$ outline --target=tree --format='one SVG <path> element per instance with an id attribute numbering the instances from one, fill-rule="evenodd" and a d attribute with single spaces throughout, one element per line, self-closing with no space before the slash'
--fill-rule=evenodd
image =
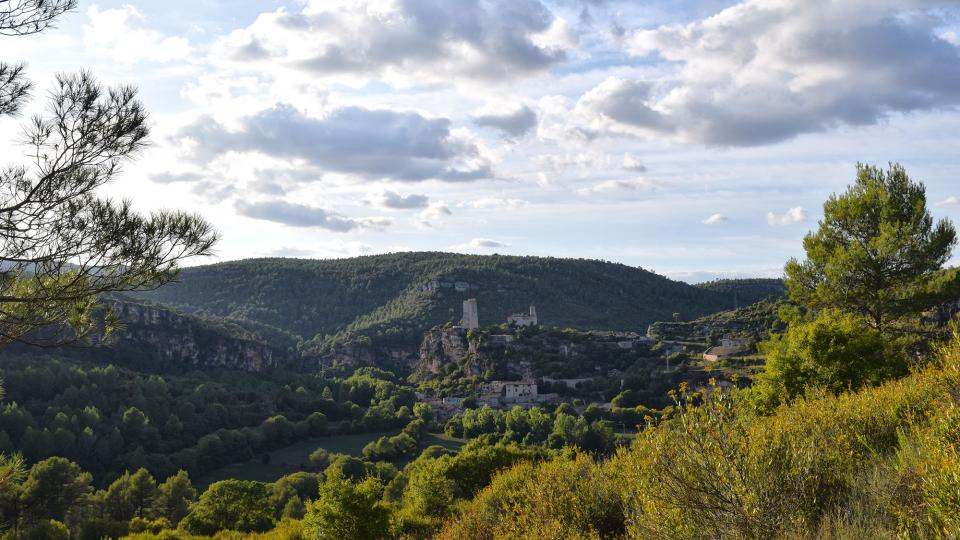
<path id="1" fill-rule="evenodd" d="M 329 464 L 329 460 L 330 456 L 328 451 L 323 448 L 317 448 L 309 455 L 308 459 L 312 468 L 319 471 L 325 469 Z"/>
<path id="2" fill-rule="evenodd" d="M 235 530 L 243 532 L 259 532 L 269 530 L 273 525 L 273 510 L 269 502 L 269 495 L 266 487 L 263 483 L 230 479 L 213 483 L 203 494 L 182 521 L 180 526 L 189 532 L 200 535 L 212 535 L 222 530 Z"/>
<path id="3" fill-rule="evenodd" d="M 791 300 L 809 309 L 836 308 L 863 316 L 873 328 L 884 332 L 892 322 L 923 310 L 930 298 L 925 294 L 928 284 L 949 258 L 956 243 L 956 233 L 951 221 L 944 219 L 935 222 L 927 208 L 924 184 L 911 180 L 901 165 L 892 163 L 886 171 L 858 163 L 856 181 L 844 194 L 831 196 L 824 205 L 824 216 L 817 231 L 808 234 L 802 242 L 807 256 L 803 262 L 792 258 L 786 265 L 786 283 Z"/>
<path id="4" fill-rule="evenodd" d="M 33 518 L 63 520 L 68 510 L 76 504 L 80 498 L 90 493 L 91 475 L 83 470 L 76 464 L 62 457 L 52 457 L 34 464 L 21 488 L 21 501 L 26 513 Z"/>
<path id="5" fill-rule="evenodd" d="M 124 162 L 136 156 L 145 146 L 148 133 L 146 114 L 132 86 L 104 89 L 90 73 L 58 76 L 46 113 L 35 116 L 26 124 L 23 136 L 33 167 L 9 166 L 0 172 L 0 344 L 17 341 L 48 345 L 71 341 L 101 328 L 106 334 L 116 323 L 112 316 L 97 316 L 104 311 L 97 300 L 100 293 L 157 287 L 175 278 L 182 259 L 209 254 L 218 237 L 209 224 L 198 215 L 165 211 L 143 216 L 133 210 L 129 201 L 117 202 L 99 197 L 96 190 L 117 177 Z M 12 0 L 0 2 L 0 35 L 10 36 L 40 32 L 49 27 L 57 17 L 77 6 L 75 0 Z M 23 66 L 0 63 L 0 116 L 19 113 L 32 88 L 24 75 Z"/>
<path id="6" fill-rule="evenodd" d="M 317 500 L 309 503 L 303 522 L 304 537 L 316 540 L 336 540 L 348 538 L 359 538 L 374 540 L 390 538 L 390 510 L 380 500 L 382 485 L 374 478 L 370 477 L 356 485 L 340 473 L 328 474 L 326 481 L 321 486 Z"/>
<path id="7" fill-rule="evenodd" d="M 762 345 L 767 357 L 766 368 L 753 391 L 758 405 L 768 411 L 779 405 L 805 393 L 809 388 L 824 388 L 835 393 L 877 384 L 891 378 L 904 375 L 908 372 L 908 357 L 901 343 L 886 337 L 877 329 L 870 326 L 858 315 L 831 310 L 820 311 L 812 320 L 794 320 L 783 335 L 774 336 Z"/>
<path id="8" fill-rule="evenodd" d="M 173 524 L 179 523 L 188 512 L 190 504 L 196 499 L 196 492 L 186 471 L 180 470 L 176 475 L 172 476 L 158 486 L 156 497 L 154 501 L 154 512 L 161 517 L 165 518 Z"/>

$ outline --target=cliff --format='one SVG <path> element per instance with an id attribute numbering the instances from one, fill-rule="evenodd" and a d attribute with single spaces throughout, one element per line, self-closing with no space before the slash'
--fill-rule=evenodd
<path id="1" fill-rule="evenodd" d="M 422 379 L 442 374 L 447 366 L 462 366 L 473 372 L 466 364 L 467 355 L 476 353 L 475 348 L 471 347 L 468 341 L 467 330 L 459 327 L 435 327 L 425 333 L 419 350 L 419 354 L 413 372 L 414 379 Z M 471 373 L 469 374 L 476 375 L 480 373 Z"/>
<path id="2" fill-rule="evenodd" d="M 534 327 L 513 328 L 507 333 L 491 333 L 490 329 L 468 331 L 459 327 L 435 327 L 426 333 L 421 343 L 419 355 L 413 369 L 412 380 L 421 381 L 439 378 L 457 371 L 463 375 L 497 379 L 594 377 L 600 374 L 606 375 L 610 370 L 622 370 L 638 362 L 653 361 L 658 355 L 651 353 L 649 340 L 634 333 L 612 332 L 582 332 Z"/>
<path id="3" fill-rule="evenodd" d="M 222 322 L 217 323 L 193 316 L 183 315 L 164 307 L 117 300 L 107 302 L 122 324 L 107 340 L 95 336 L 93 352 L 99 359 L 108 358 L 135 363 L 156 365 L 161 362 L 166 367 L 225 368 L 256 372 L 268 370 L 293 357 L 289 352 L 270 346 L 255 335 Z"/>

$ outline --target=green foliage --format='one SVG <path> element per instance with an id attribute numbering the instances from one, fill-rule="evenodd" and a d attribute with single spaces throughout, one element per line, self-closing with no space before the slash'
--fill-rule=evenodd
<path id="1" fill-rule="evenodd" d="M 63 521 L 69 509 L 75 505 L 81 498 L 90 493 L 91 474 L 85 472 L 76 464 L 60 457 L 52 457 L 35 464 L 31 469 L 24 483 L 20 488 L 20 498 L 25 514 L 31 518 L 41 519 L 43 518 Z"/>
<path id="2" fill-rule="evenodd" d="M 483 436 L 494 436 L 489 440 L 499 440 L 504 443 L 521 443 L 528 446 L 548 446 L 552 448 L 560 448 L 564 446 L 575 446 L 583 450 L 600 454 L 606 454 L 613 451 L 616 444 L 615 435 L 605 420 L 590 420 L 580 415 L 569 405 L 563 404 L 552 413 L 548 413 L 538 406 L 525 409 L 515 405 L 510 411 L 497 410 L 487 406 L 477 409 L 467 409 L 451 418 L 445 426 L 445 432 L 449 435 L 471 439 Z"/>
<path id="3" fill-rule="evenodd" d="M 940 365 L 882 385 L 836 395 L 824 392 L 801 397 L 766 416 L 756 415 L 741 393 L 712 387 L 703 392 L 679 391 L 673 415 L 639 433 L 630 449 L 621 449 L 613 459 L 597 464 L 584 455 L 571 460 L 568 454 L 536 466 L 522 464 L 501 474 L 445 526 L 440 538 L 473 539 L 514 538 L 729 538 L 738 539 L 795 538 L 950 538 L 960 533 L 960 402 L 960 340 L 959 336 L 940 355 Z"/>
<path id="4" fill-rule="evenodd" d="M 318 498 L 307 504 L 307 513 L 303 520 L 303 533 L 308 538 L 318 540 L 338 540 L 348 538 L 360 538 L 372 540 L 386 539 L 390 537 L 390 509 L 380 501 L 382 486 L 375 478 L 368 478 L 357 484 L 339 474 L 329 474 L 325 482 L 321 485 Z"/>
<path id="5" fill-rule="evenodd" d="M 756 295 L 688 286 L 635 267 L 599 261 L 527 257 L 461 255 L 442 253 L 401 253 L 335 260 L 257 259 L 184 269 L 179 282 L 139 296 L 191 311 L 282 328 L 312 342 L 304 344 L 304 351 L 323 350 L 345 344 L 371 344 L 416 346 L 425 330 L 436 325 L 459 320 L 463 299 L 476 296 L 481 306 L 480 315 L 482 325 L 504 322 L 506 316 L 534 302 L 549 324 L 599 329 L 632 330 L 668 318 L 675 310 L 690 318 L 733 306 L 735 294 L 745 304 Z M 452 288 L 453 281 L 465 281 L 479 288 L 460 294 Z M 427 285 L 435 281 L 452 285 L 431 290 Z M 650 301 L 636 302 L 641 297 Z"/>
<path id="6" fill-rule="evenodd" d="M 350 430 L 392 429 L 410 422 L 406 415 L 415 401 L 411 388 L 364 373 L 342 380 L 280 371 L 258 374 L 221 370 L 158 374 L 68 360 L 42 353 L 6 355 L 0 373 L 6 380 L 8 400 L 0 405 L 0 452 L 20 451 L 26 459 L 35 462 L 53 456 L 64 456 L 92 473 L 98 485 L 105 486 L 128 470 L 148 469 L 156 478 L 165 478 L 183 469 L 196 479 L 215 469 L 299 441 L 328 434 L 332 422 L 343 422 Z M 342 398 L 338 401 L 321 398 L 323 388 L 334 389 Z M 346 401 L 351 397 L 362 400 L 362 407 Z M 352 424 L 355 408 L 360 417 Z"/>
<path id="7" fill-rule="evenodd" d="M 317 470 L 322 470 L 328 468 L 330 455 L 326 449 L 322 448 L 318 448 L 310 453 L 309 457 L 308 457 L 311 467 Z"/>
<path id="8" fill-rule="evenodd" d="M 806 236 L 803 243 L 807 258 L 803 262 L 793 259 L 786 264 L 786 282 L 791 300 L 811 309 L 836 308 L 865 317 L 873 327 L 880 330 L 907 315 L 915 315 L 928 306 L 927 285 L 950 256 L 956 241 L 956 232 L 949 220 L 943 219 L 935 223 L 928 210 L 924 185 L 911 180 L 902 166 L 892 163 L 886 172 L 874 166 L 858 165 L 856 182 L 843 194 L 831 196 L 824 205 L 824 216 L 817 231 Z"/>
<path id="9" fill-rule="evenodd" d="M 156 482 L 146 469 L 140 468 L 133 476 L 127 471 L 110 485 L 105 494 L 104 505 L 112 519 L 118 521 L 127 521 L 135 517 L 143 518 L 147 516 L 149 510 L 152 506 L 157 493 Z"/>
<path id="10" fill-rule="evenodd" d="M 67 527 L 59 521 L 52 520 L 43 521 L 29 528 L 23 536 L 24 540 L 70 540 L 71 536 Z"/>
<path id="11" fill-rule="evenodd" d="M 754 391 L 759 405 L 768 412 L 778 404 L 789 401 L 813 388 L 824 388 L 835 393 L 877 384 L 888 379 L 905 375 L 908 369 L 908 358 L 904 338 L 897 340 L 890 338 L 868 324 L 862 317 L 833 310 L 824 310 L 813 316 L 811 320 L 795 320 L 784 334 L 775 336 L 761 346 L 767 357 L 766 369 Z"/>
<path id="12" fill-rule="evenodd" d="M 180 523 L 180 527 L 191 533 L 211 535 L 221 530 L 236 530 L 245 532 L 270 530 L 274 523 L 272 510 L 264 505 L 269 493 L 264 483 L 235 480 L 225 480 L 213 484 L 203 493 L 198 501 Z"/>
<path id="13" fill-rule="evenodd" d="M 158 486 L 153 506 L 156 515 L 167 520 L 174 525 L 178 524 L 188 513 L 190 505 L 195 501 L 197 493 L 192 484 L 186 471 L 181 470 L 175 475 L 170 477 Z"/>
<path id="14" fill-rule="evenodd" d="M 615 489 L 598 465 L 585 455 L 573 454 L 540 464 L 523 463 L 496 477 L 491 485 L 483 490 L 464 510 L 462 514 L 448 524 L 438 538 L 453 540 L 492 540 L 503 538 L 538 540 L 543 539 L 571 539 L 616 538 L 623 534 L 625 526 L 622 504 Z"/>

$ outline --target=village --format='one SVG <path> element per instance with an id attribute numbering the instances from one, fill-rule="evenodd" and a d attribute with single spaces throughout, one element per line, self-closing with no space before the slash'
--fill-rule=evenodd
<path id="1" fill-rule="evenodd" d="M 439 418 L 448 419 L 468 408 L 485 407 L 504 410 L 514 407 L 529 408 L 540 405 L 555 405 L 565 401 L 573 401 L 576 408 L 585 409 L 591 406 L 609 410 L 612 406 L 610 400 L 571 400 L 557 391 L 569 390 L 573 392 L 588 387 L 599 377 L 615 380 L 623 376 L 621 370 L 611 369 L 596 375 L 585 373 L 572 377 L 537 376 L 529 360 L 519 360 L 513 363 L 520 377 L 509 380 L 490 380 L 482 384 L 470 395 L 433 396 L 417 391 L 417 399 L 431 406 Z M 746 338 L 729 335 L 718 339 L 714 347 L 704 343 L 656 339 L 649 329 L 647 335 L 615 333 L 591 332 L 592 336 L 603 338 L 594 343 L 627 353 L 639 346 L 649 348 L 660 346 L 656 354 L 666 360 L 662 369 L 671 370 L 671 360 L 682 357 L 698 359 L 708 364 L 749 353 L 750 343 Z M 463 334 L 481 329 L 477 298 L 464 300 L 461 323 L 450 328 L 451 332 Z M 506 319 L 507 327 L 514 330 L 541 325 L 536 306 L 531 304 L 526 312 L 510 314 Z M 497 333 L 486 336 L 487 342 L 493 347 L 505 347 L 515 341 L 515 335 L 508 333 Z M 558 352 L 566 357 L 576 353 L 576 345 L 561 345 Z M 622 390 L 624 382 L 621 378 L 619 384 Z M 551 391 L 542 392 L 544 385 Z M 469 352 L 475 352 L 471 343 Z"/>

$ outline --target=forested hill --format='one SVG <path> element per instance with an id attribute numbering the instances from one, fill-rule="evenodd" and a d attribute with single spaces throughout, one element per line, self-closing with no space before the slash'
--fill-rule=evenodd
<path id="1" fill-rule="evenodd" d="M 724 294 L 734 299 L 736 307 L 747 306 L 757 301 L 772 297 L 778 297 L 786 295 L 786 287 L 783 279 L 759 278 L 751 278 L 749 279 L 719 279 L 694 285 L 695 287 Z"/>
<path id="2" fill-rule="evenodd" d="M 419 340 L 423 331 L 431 326 L 460 319 L 463 299 L 478 298 L 481 325 L 503 323 L 508 314 L 525 310 L 530 303 L 536 304 L 542 324 L 587 329 L 644 330 L 649 323 L 679 316 L 685 320 L 770 296 L 770 284 L 720 287 L 690 286 L 642 269 L 605 261 L 492 255 L 488 256 L 425 252 L 380 255 L 331 260 L 311 260 L 275 258 L 242 260 L 184 269 L 179 282 L 140 296 L 194 313 L 252 321 L 288 331 L 314 343 L 372 339 L 381 342 Z"/>

